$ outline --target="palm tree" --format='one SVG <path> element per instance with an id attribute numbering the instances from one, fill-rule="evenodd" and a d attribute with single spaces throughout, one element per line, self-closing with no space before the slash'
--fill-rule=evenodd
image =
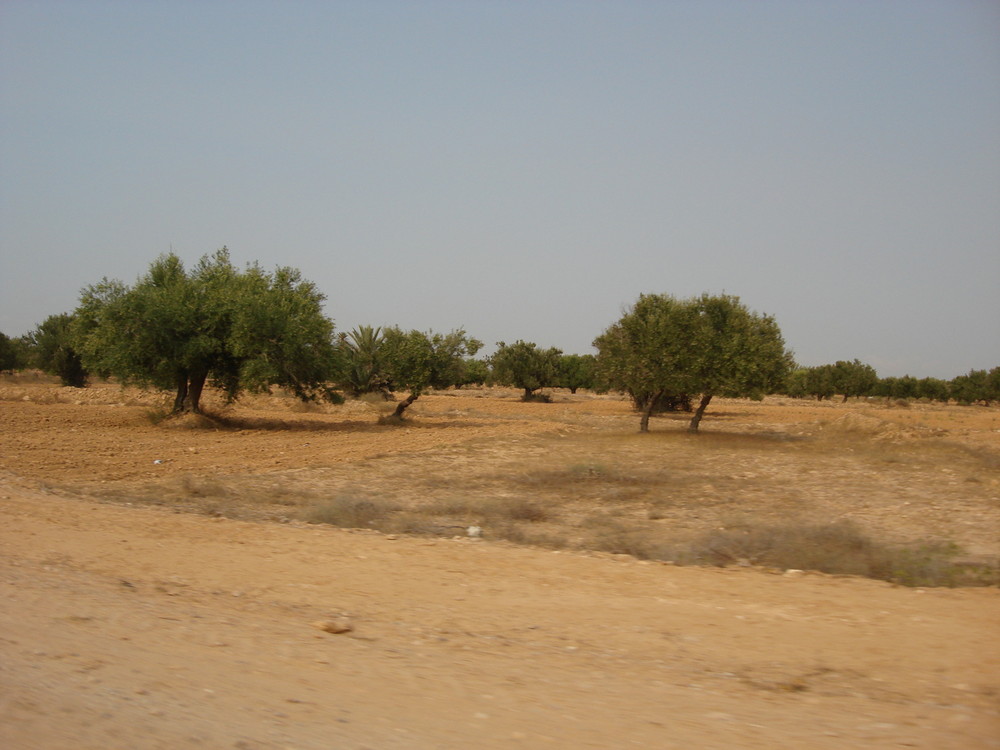
<path id="1" fill-rule="evenodd" d="M 382 348 L 384 339 L 381 327 L 363 325 L 356 328 L 349 333 L 340 335 L 340 346 L 343 359 L 341 386 L 354 396 L 377 392 L 389 398 L 388 383 L 383 371 Z"/>

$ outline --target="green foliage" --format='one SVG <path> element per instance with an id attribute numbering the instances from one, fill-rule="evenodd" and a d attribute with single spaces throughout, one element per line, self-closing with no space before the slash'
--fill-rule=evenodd
<path id="1" fill-rule="evenodd" d="M 919 398 L 944 403 L 948 403 L 951 396 L 950 387 L 948 382 L 940 379 L 928 377 L 920 379 L 917 384 L 917 394 Z"/>
<path id="2" fill-rule="evenodd" d="M 579 388 L 592 389 L 595 384 L 595 356 L 590 354 L 582 355 L 570 354 L 561 356 L 559 362 L 557 386 L 569 389 L 574 395 Z"/>
<path id="3" fill-rule="evenodd" d="M 39 368 L 48 373 L 59 377 L 63 385 L 80 388 L 86 387 L 89 373 L 82 363 L 80 355 L 76 348 L 73 336 L 73 327 L 74 319 L 71 314 L 51 315 L 41 323 L 36 330 L 29 334 L 29 339 L 33 347 L 36 363 Z"/>
<path id="4" fill-rule="evenodd" d="M 851 397 L 856 397 L 872 395 L 878 383 L 878 377 L 875 369 L 871 366 L 856 359 L 852 361 L 837 361 L 832 368 L 832 383 L 835 393 L 841 394 L 845 402 Z"/>
<path id="5" fill-rule="evenodd" d="M 388 394 L 388 385 L 384 374 L 382 345 L 383 341 L 382 328 L 363 325 L 346 334 L 341 334 L 338 349 L 338 383 L 351 395 L 355 397 L 370 393 L 379 393 Z"/>
<path id="6" fill-rule="evenodd" d="M 689 428 L 696 431 L 707 406 L 714 395 L 758 398 L 782 385 L 792 362 L 774 318 L 749 311 L 736 297 L 727 295 L 713 296 L 705 294 L 697 298 L 681 300 L 665 295 L 641 295 L 631 310 L 595 340 L 599 378 L 610 386 L 642 399 L 646 406 L 640 430 L 647 431 L 650 413 L 664 395 L 702 394 Z"/>
<path id="7" fill-rule="evenodd" d="M 808 384 L 809 368 L 799 367 L 790 370 L 786 378 L 782 392 L 785 395 L 797 398 L 804 398 L 810 395 L 808 388 Z"/>
<path id="8" fill-rule="evenodd" d="M 996 401 L 1000 401 L 1000 367 L 995 367 L 990 370 L 972 370 L 967 374 L 956 377 L 951 381 L 950 388 L 952 397 L 961 403 L 969 404 L 976 403 L 981 403 L 987 406 Z"/>
<path id="9" fill-rule="evenodd" d="M 915 378 L 909 375 L 905 375 L 901 377 L 889 377 L 880 379 L 873 391 L 873 395 L 885 397 L 890 400 L 906 400 L 919 397 L 919 381 Z"/>
<path id="10" fill-rule="evenodd" d="M 23 341 L 19 339 L 12 339 L 0 331 L 0 372 L 12 372 L 23 369 L 28 365 L 28 350 Z"/>
<path id="11" fill-rule="evenodd" d="M 298 398 L 336 397 L 327 387 L 333 363 L 333 323 L 322 314 L 323 295 L 295 269 L 279 268 L 270 275 L 254 264 L 241 271 L 232 265 L 226 248 L 204 257 L 190 273 L 175 254 L 160 256 L 133 287 L 106 279 L 83 290 L 73 329 L 84 364 L 94 372 L 116 375 L 123 383 L 176 391 L 174 411 L 200 411 L 200 395 L 207 380 L 234 399 L 244 390 L 262 391 L 275 384 L 290 389 Z"/>
<path id="12" fill-rule="evenodd" d="M 500 384 L 521 388 L 524 392 L 523 400 L 533 400 L 535 391 L 541 388 L 558 386 L 560 373 L 561 350 L 555 348 L 541 349 L 534 343 L 519 340 L 510 345 L 498 341 L 498 349 L 490 359 L 495 381 Z"/>
<path id="13" fill-rule="evenodd" d="M 813 367 L 806 369 L 805 383 L 806 393 L 814 397 L 818 400 L 828 399 L 836 394 L 835 375 L 835 369 L 834 365 L 822 365 Z"/>
<path id="14" fill-rule="evenodd" d="M 675 412 L 680 411 L 691 412 L 693 409 L 690 395 L 684 394 L 675 394 L 663 393 L 658 395 L 642 394 L 635 395 L 629 394 L 632 399 L 634 409 L 641 413 L 648 411 L 652 414 Z M 651 404 L 648 399 L 654 399 Z"/>
<path id="15" fill-rule="evenodd" d="M 879 381 L 876 371 L 869 365 L 856 359 L 852 361 L 838 361 L 834 364 L 829 364 L 793 370 L 785 382 L 785 394 L 798 397 L 812 396 L 821 401 L 840 394 L 845 402 L 852 397 L 872 395 L 876 392 Z"/>
<path id="16" fill-rule="evenodd" d="M 465 359 L 462 379 L 456 386 L 477 385 L 482 386 L 490 379 L 491 375 L 489 364 L 483 360 L 469 357 Z"/>
<path id="17" fill-rule="evenodd" d="M 381 368 L 388 388 L 393 391 L 408 390 L 409 396 L 397 405 L 393 418 L 400 419 L 405 409 L 427 389 L 440 389 L 462 384 L 466 373 L 466 358 L 473 356 L 482 346 L 481 342 L 468 336 L 464 330 L 459 329 L 446 334 L 413 330 L 407 332 L 396 326 L 384 330 L 380 349 L 382 356 Z"/>

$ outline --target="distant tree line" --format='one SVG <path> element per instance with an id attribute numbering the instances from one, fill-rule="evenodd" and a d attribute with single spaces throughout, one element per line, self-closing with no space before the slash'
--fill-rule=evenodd
<path id="1" fill-rule="evenodd" d="M 874 368 L 855 359 L 851 361 L 839 361 L 833 364 L 793 369 L 789 375 L 782 393 L 792 397 L 822 400 L 840 397 L 846 402 L 850 398 L 884 398 L 888 400 L 922 400 L 931 402 L 990 405 L 1000 401 L 1000 366 L 987 370 L 972 370 L 949 381 L 931 377 L 917 378 L 910 376 L 879 378 Z"/>
<path id="2" fill-rule="evenodd" d="M 277 385 L 302 399 L 335 401 L 372 394 L 397 401 L 390 420 L 401 421 L 407 409 L 427 390 L 476 385 L 502 385 L 520 389 L 524 400 L 548 401 L 551 388 L 621 392 L 631 397 L 645 432 L 654 413 L 681 410 L 691 413 L 690 430 L 696 430 L 715 396 L 760 398 L 773 392 L 799 398 L 877 398 L 989 404 L 1000 401 L 1000 368 L 972 371 L 948 381 L 931 378 L 879 378 L 874 368 L 856 359 L 813 367 L 797 367 L 773 318 L 750 310 L 735 296 L 709 294 L 684 300 L 666 295 L 642 295 L 626 313 L 593 341 L 597 355 L 568 354 L 527 341 L 499 342 L 492 356 L 476 359 L 483 344 L 460 328 L 447 333 L 365 325 L 339 335 L 322 311 L 324 296 L 294 268 L 280 267 L 270 273 L 253 264 L 237 269 L 225 247 L 187 269 L 175 254 L 162 255 L 132 286 L 108 278 L 83 289 L 77 310 L 47 317 L 33 332 L 13 339 L 0 332 L 0 373 L 36 368 L 59 377 L 64 386 L 85 387 L 92 377 L 113 377 L 123 384 L 172 391 L 174 413 L 200 412 L 202 391 L 209 385 L 234 400 L 243 392 L 261 392 Z"/>

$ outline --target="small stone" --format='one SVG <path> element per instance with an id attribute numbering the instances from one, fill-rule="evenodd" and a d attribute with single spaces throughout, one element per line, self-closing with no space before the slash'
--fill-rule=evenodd
<path id="1" fill-rule="evenodd" d="M 336 619 L 319 621 L 312 623 L 314 627 L 325 632 L 333 634 L 341 634 L 353 631 L 353 625 L 347 618 L 338 618 Z"/>
<path id="2" fill-rule="evenodd" d="M 800 577 L 804 575 L 804 571 L 799 569 L 788 569 L 782 574 L 786 577 Z"/>

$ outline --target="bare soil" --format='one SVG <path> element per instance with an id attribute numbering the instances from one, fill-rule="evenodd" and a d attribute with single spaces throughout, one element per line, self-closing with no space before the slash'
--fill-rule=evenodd
<path id="1" fill-rule="evenodd" d="M 421 397 L 405 427 L 376 424 L 387 405 L 359 402 L 308 409 L 281 395 L 249 398 L 235 407 L 210 404 L 217 419 L 160 420 L 165 398 L 101 384 L 82 391 L 10 378 L 0 385 L 0 588 L 0 746 L 13 749 L 108 748 L 594 748 L 992 748 L 1000 747 L 1000 589 L 908 588 L 861 578 L 749 567 L 685 567 L 591 551 L 607 529 L 644 525 L 679 543 L 745 521 L 852 522 L 887 544 L 947 539 L 971 561 L 990 562 L 1000 556 L 1000 409 L 956 406 L 721 401 L 710 406 L 700 435 L 687 435 L 683 416 L 654 418 L 650 435 L 637 435 L 638 419 L 618 397 L 556 393 L 552 404 L 520 403 L 513 391 L 448 392 Z M 305 522 L 337 497 L 384 508 L 388 533 Z"/>

